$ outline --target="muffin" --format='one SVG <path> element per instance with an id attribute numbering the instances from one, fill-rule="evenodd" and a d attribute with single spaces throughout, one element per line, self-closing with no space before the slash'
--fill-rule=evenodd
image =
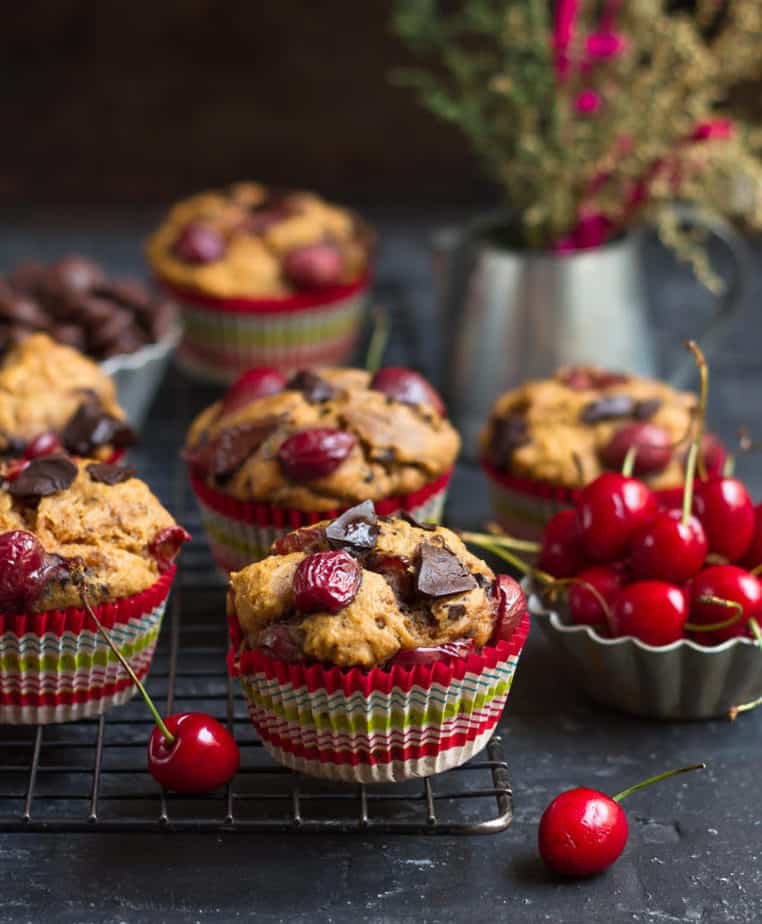
<path id="1" fill-rule="evenodd" d="M 189 538 L 131 468 L 56 454 L 32 460 L 23 470 L 5 462 L 0 471 L 0 722 L 13 724 L 56 723 L 93 716 L 128 700 L 136 689 L 83 608 L 83 593 L 140 678 L 148 672 L 175 569 L 173 562 L 182 543 Z"/>
<path id="2" fill-rule="evenodd" d="M 113 382 L 96 364 L 73 348 L 56 343 L 44 333 L 27 336 L 11 347 L 0 360 L 0 458 L 23 457 L 30 458 L 64 448 L 73 455 L 112 461 L 134 442 L 134 434 L 126 422 L 124 413 L 117 403 Z"/>
<path id="3" fill-rule="evenodd" d="M 524 595 L 512 577 L 496 577 L 486 564 L 471 554 L 454 533 L 441 527 L 422 526 L 408 517 L 379 517 L 368 500 L 335 519 L 285 535 L 273 544 L 271 555 L 231 575 L 227 606 L 231 638 L 230 667 L 239 677 L 255 727 L 269 752 L 285 765 L 311 775 L 355 782 L 392 782 L 439 772 L 462 764 L 484 747 L 500 719 L 529 626 Z"/>
<path id="4" fill-rule="evenodd" d="M 364 299 L 368 285 L 373 236 L 351 211 L 329 204 L 312 193 L 276 190 L 254 183 L 241 183 L 219 191 L 201 193 L 174 206 L 147 245 L 147 260 L 158 279 L 181 303 L 185 332 L 178 357 L 185 368 L 205 379 L 227 383 L 252 366 L 265 364 L 291 370 L 305 365 L 338 363 L 351 355 L 362 319 Z"/>
<path id="5" fill-rule="evenodd" d="M 480 438 L 480 457 L 489 481 L 496 517 L 509 534 L 538 539 L 546 522 L 558 511 L 571 505 L 579 489 L 605 471 L 621 469 L 628 449 L 636 445 L 635 474 L 650 486 L 664 503 L 680 503 L 686 458 L 698 411 L 698 400 L 695 394 L 677 391 L 662 382 L 591 367 L 565 368 L 549 379 L 530 381 L 498 398 Z M 706 435 L 703 446 L 704 461 L 710 474 L 720 472 L 727 455 L 716 437 Z"/>
<path id="6" fill-rule="evenodd" d="M 243 375 L 222 399 L 203 411 L 190 427 L 185 450 L 192 486 L 200 505 L 207 536 L 216 561 L 224 571 L 237 570 L 264 555 L 275 538 L 288 530 L 329 518 L 363 500 L 370 499 L 384 516 L 403 510 L 422 520 L 439 520 L 460 439 L 446 418 L 441 398 L 423 378 L 410 370 L 386 368 L 372 376 L 364 370 L 341 368 L 301 371 L 288 379 L 276 370 L 259 368 Z"/>

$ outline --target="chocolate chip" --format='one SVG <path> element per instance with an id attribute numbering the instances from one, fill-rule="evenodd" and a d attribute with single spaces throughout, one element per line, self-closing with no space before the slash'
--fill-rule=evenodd
<path id="1" fill-rule="evenodd" d="M 410 512 L 403 510 L 398 513 L 399 517 L 407 522 L 412 526 L 427 531 L 435 531 L 437 527 L 435 523 L 425 523 L 419 522 Z"/>
<path id="2" fill-rule="evenodd" d="M 632 416 L 635 406 L 635 402 L 629 395 L 619 394 L 600 398 L 589 403 L 581 410 L 580 419 L 584 424 L 590 424 Z"/>
<path id="3" fill-rule="evenodd" d="M 632 416 L 639 420 L 648 420 L 658 412 L 662 405 L 661 399 L 653 399 L 638 401 L 634 407 Z"/>
<path id="4" fill-rule="evenodd" d="M 332 385 L 311 370 L 299 370 L 287 383 L 287 389 L 301 391 L 307 401 L 311 403 L 320 403 L 332 399 L 336 392 Z"/>
<path id="5" fill-rule="evenodd" d="M 447 611 L 448 619 L 455 621 L 462 619 L 466 612 L 466 607 L 462 604 L 456 604 L 448 607 Z"/>
<path id="6" fill-rule="evenodd" d="M 459 559 L 447 549 L 427 542 L 422 544 L 420 552 L 421 562 L 417 578 L 417 589 L 420 593 L 437 598 L 471 590 L 477 585 L 473 576 Z"/>
<path id="7" fill-rule="evenodd" d="M 251 424 L 244 424 L 221 431 L 215 439 L 208 443 L 193 448 L 186 453 L 186 458 L 191 464 L 212 477 L 220 484 L 230 480 L 246 461 L 262 444 L 277 426 L 278 418 L 268 418 Z"/>
<path id="8" fill-rule="evenodd" d="M 47 286 L 53 290 L 67 290 L 79 292 L 86 292 L 105 282 L 105 275 L 99 265 L 92 260 L 78 255 L 73 255 L 57 261 L 47 269 Z"/>
<path id="9" fill-rule="evenodd" d="M 50 319 L 33 298 L 25 295 L 11 295 L 7 297 L 0 296 L 0 318 L 32 327 L 47 330 L 50 325 Z"/>
<path id="10" fill-rule="evenodd" d="M 31 461 L 11 484 L 8 490 L 11 495 L 29 500 L 37 499 L 57 493 L 70 487 L 77 475 L 77 467 L 67 456 L 51 455 Z"/>
<path id="11" fill-rule="evenodd" d="M 135 477 L 135 469 L 130 466 L 124 466 L 105 463 L 93 463 L 87 466 L 87 471 L 92 481 L 111 486 L 116 485 Z"/>
<path id="12" fill-rule="evenodd" d="M 494 420 L 492 430 L 492 435 L 490 443 L 490 456 L 493 463 L 498 466 L 508 466 L 515 450 L 531 441 L 529 436 L 527 420 L 520 414 L 512 413 L 505 417 Z"/>
<path id="13" fill-rule="evenodd" d="M 366 550 L 374 548 L 379 531 L 377 519 L 373 503 L 368 500 L 347 510 L 325 528 L 325 535 L 332 542 L 342 546 L 347 546 L 362 550 Z"/>
<path id="14" fill-rule="evenodd" d="M 61 433 L 61 440 L 68 451 L 75 455 L 86 456 L 97 447 L 110 444 L 117 448 L 123 448 L 135 443 L 135 434 L 127 424 L 104 411 L 99 401 L 91 398 L 82 403 L 66 424 Z"/>

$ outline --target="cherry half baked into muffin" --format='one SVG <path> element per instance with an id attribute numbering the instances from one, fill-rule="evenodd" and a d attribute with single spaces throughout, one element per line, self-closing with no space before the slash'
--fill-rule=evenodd
<path id="1" fill-rule="evenodd" d="M 269 751 L 286 765 L 312 775 L 349 781 L 395 781 L 439 772 L 460 765 L 484 747 L 501 716 L 529 626 L 524 595 L 512 577 L 496 575 L 449 530 L 401 518 L 377 516 L 371 502 L 364 502 L 335 519 L 285 535 L 275 542 L 270 556 L 232 575 L 228 601 L 232 669 L 238 673 L 255 727 Z"/>
<path id="2" fill-rule="evenodd" d="M 405 510 L 418 519 L 439 520 L 459 443 L 459 436 L 447 420 L 441 398 L 423 377 L 411 370 L 388 367 L 373 375 L 360 369 L 337 368 L 298 372 L 289 379 L 275 369 L 259 368 L 245 373 L 229 390 L 225 397 L 202 412 L 192 425 L 187 438 L 185 454 L 207 534 L 215 559 L 223 570 L 237 570 L 263 555 L 277 536 L 297 527 L 320 521 L 366 499 L 374 500 L 378 512 L 386 515 Z"/>
<path id="3" fill-rule="evenodd" d="M 202 193 L 176 205 L 149 241 L 146 254 L 156 276 L 181 302 L 185 333 L 179 356 L 186 369 L 208 379 L 227 383 L 252 366 L 266 364 L 292 370 L 303 365 L 337 363 L 351 355 L 362 318 L 373 245 L 372 234 L 356 215 L 307 192 L 275 190 L 255 183 L 241 183 L 219 191 Z"/>
<path id="4" fill-rule="evenodd" d="M 131 697 L 136 690 L 83 608 L 83 593 L 139 677 L 148 672 L 175 569 L 173 561 L 188 536 L 130 468 L 108 463 L 74 459 L 60 452 L 33 459 L 21 469 L 13 461 L 0 466 L 0 722 L 15 724 L 64 722 L 99 714 Z"/>
<path id="5" fill-rule="evenodd" d="M 489 481 L 496 516 L 508 533 L 525 538 L 539 538 L 546 523 L 557 512 L 572 505 L 580 489 L 605 471 L 620 471 L 628 450 L 636 445 L 635 474 L 655 491 L 660 502 L 680 505 L 688 448 L 693 437 L 698 410 L 698 397 L 691 393 L 677 391 L 662 382 L 590 367 L 565 368 L 550 379 L 531 381 L 499 398 L 480 437 L 481 460 Z M 719 474 L 727 454 L 716 437 L 706 434 L 702 449 L 708 473 Z"/>

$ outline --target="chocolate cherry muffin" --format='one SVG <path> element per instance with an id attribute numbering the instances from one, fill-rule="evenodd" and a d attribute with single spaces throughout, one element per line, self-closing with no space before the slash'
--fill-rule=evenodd
<path id="1" fill-rule="evenodd" d="M 56 343 L 45 334 L 33 334 L 16 343 L 0 360 L 0 459 L 15 457 L 27 459 L 64 449 L 74 455 L 109 460 L 133 443 L 135 438 L 116 399 L 114 383 L 95 363 L 71 347 Z"/>
<path id="2" fill-rule="evenodd" d="M 420 525 L 409 517 L 379 517 L 368 500 L 338 517 L 278 538 L 267 557 L 231 575 L 228 603 L 232 668 L 240 677 L 253 723 L 270 753 L 288 766 L 313 775 L 352 781 L 394 781 L 438 772 L 462 764 L 485 745 L 501 716 L 528 628 L 526 600 L 513 578 L 495 575 L 485 563 L 470 553 L 456 534 L 442 527 Z"/>
<path id="3" fill-rule="evenodd" d="M 630 447 L 636 448 L 634 473 L 669 502 L 681 495 L 687 451 L 693 435 L 699 400 L 693 393 L 679 392 L 662 382 L 590 367 L 576 367 L 561 370 L 550 379 L 530 381 L 498 398 L 480 438 L 481 461 L 489 478 L 496 513 L 504 528 L 516 535 L 536 537 L 553 514 L 572 503 L 576 491 L 606 471 L 620 470 Z M 725 451 L 715 436 L 707 435 L 704 440 L 704 460 L 709 472 L 718 472 L 724 463 Z"/>
<path id="4" fill-rule="evenodd" d="M 83 594 L 139 676 L 148 672 L 174 572 L 174 560 L 182 543 L 189 538 L 131 468 L 97 461 L 77 460 L 59 452 L 31 460 L 22 470 L 12 462 L 0 465 L 0 723 L 45 723 L 67 721 L 95 715 L 130 698 L 136 689 L 83 608 Z"/>
<path id="5" fill-rule="evenodd" d="M 256 183 L 240 183 L 223 190 L 202 193 L 174 206 L 147 245 L 148 261 L 159 280 L 180 300 L 186 330 L 179 356 L 186 369 L 210 380 L 229 382 L 246 369 L 261 363 L 291 369 L 310 364 L 341 362 L 352 352 L 360 322 L 372 251 L 372 235 L 354 213 L 328 203 L 308 192 L 275 190 Z"/>
<path id="6" fill-rule="evenodd" d="M 441 398 L 425 379 L 413 371 L 389 367 L 372 376 L 362 369 L 328 368 L 315 371 L 303 370 L 288 378 L 274 369 L 251 369 L 231 387 L 225 397 L 202 412 L 189 429 L 185 454 L 212 551 L 222 570 L 236 570 L 263 555 L 277 536 L 300 525 L 309 525 L 369 498 L 383 515 L 404 510 L 421 519 L 436 520 L 440 517 L 460 438 L 446 418 Z"/>

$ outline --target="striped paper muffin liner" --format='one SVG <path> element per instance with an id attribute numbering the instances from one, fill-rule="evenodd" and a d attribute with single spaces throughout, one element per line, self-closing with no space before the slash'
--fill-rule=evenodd
<path id="1" fill-rule="evenodd" d="M 0 615 L 0 724 L 49 724 L 74 721 L 99 715 L 112 707 L 126 702 L 136 693 L 136 687 L 83 609 L 70 608 L 18 615 Z M 141 680 L 148 674 L 175 571 L 174 567 L 143 593 L 98 605 L 94 611 Z"/>
<path id="2" fill-rule="evenodd" d="M 200 508 L 202 522 L 214 560 L 226 575 L 266 556 L 275 539 L 295 529 L 338 517 L 347 507 L 329 511 L 309 512 L 263 503 L 241 501 L 211 487 L 191 470 L 190 474 L 191 484 Z M 411 494 L 388 498 L 375 502 L 376 512 L 380 515 L 390 515 L 405 511 L 421 522 L 437 522 L 441 520 L 452 470 Z"/>
<path id="3" fill-rule="evenodd" d="M 461 765 L 485 748 L 501 717 L 523 647 L 529 631 L 529 616 L 527 612 L 510 640 L 460 659 L 409 668 L 344 669 L 316 664 L 288 663 L 243 647 L 235 615 L 231 619 L 231 671 L 238 675 L 248 707 L 250 718 L 268 752 L 281 764 L 311 776 L 354 783 L 398 782 L 439 773 Z"/>
<path id="4" fill-rule="evenodd" d="M 362 324 L 370 276 L 366 275 L 355 283 L 282 298 L 260 299 L 218 298 L 179 288 L 166 282 L 162 283 L 180 306 L 184 333 L 176 355 L 178 363 L 190 374 L 207 381 L 228 384 L 249 368 L 257 366 L 273 366 L 287 372 L 318 365 L 339 365 L 352 355 Z"/>

